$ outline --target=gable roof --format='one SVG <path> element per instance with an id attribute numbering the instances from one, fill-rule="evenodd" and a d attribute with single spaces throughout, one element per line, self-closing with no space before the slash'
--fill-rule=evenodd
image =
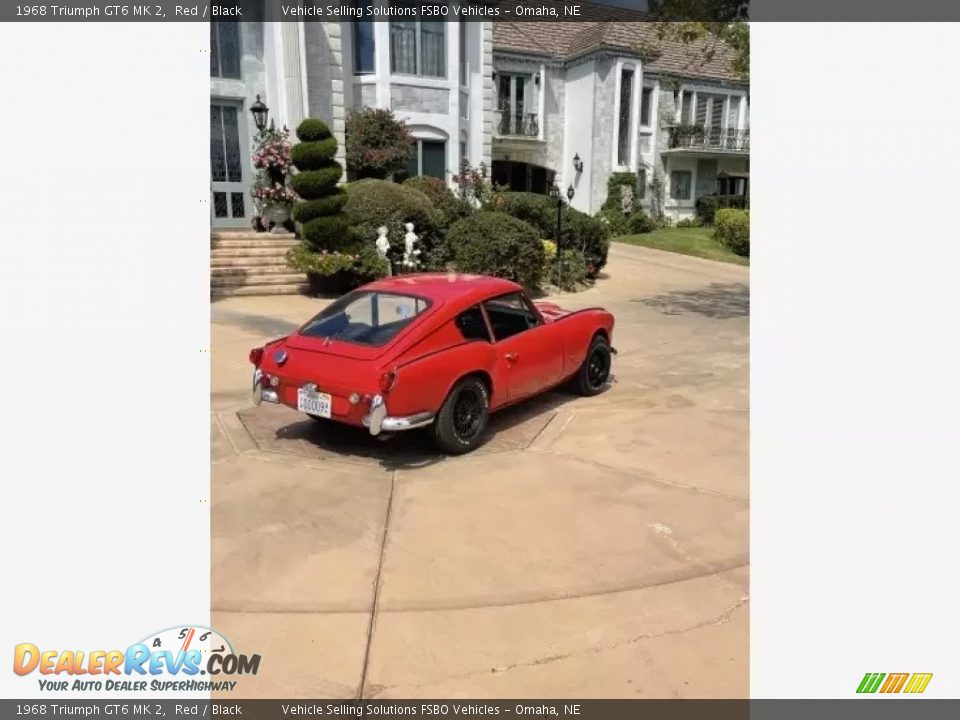
<path id="1" fill-rule="evenodd" d="M 510 51 L 544 56 L 556 60 L 568 60 L 600 50 L 624 51 L 636 54 L 640 45 L 656 48 L 660 51 L 658 55 L 645 63 L 645 70 L 698 78 L 745 83 L 732 69 L 733 51 L 722 42 L 710 39 L 688 45 L 678 41 L 657 39 L 655 26 L 649 15 L 635 11 L 583 3 L 582 20 L 561 22 L 553 21 L 493 21 L 493 45 L 495 51 Z M 595 21 L 588 18 L 604 18 Z"/>

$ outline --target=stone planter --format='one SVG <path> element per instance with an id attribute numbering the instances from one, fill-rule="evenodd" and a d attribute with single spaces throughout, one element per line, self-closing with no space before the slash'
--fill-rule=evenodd
<path id="1" fill-rule="evenodd" d="M 271 221 L 275 224 L 270 232 L 279 233 L 284 233 L 288 232 L 286 225 L 291 217 L 291 211 L 289 207 L 284 205 L 276 204 L 268 207 L 264 210 L 263 218 L 269 223 Z"/>

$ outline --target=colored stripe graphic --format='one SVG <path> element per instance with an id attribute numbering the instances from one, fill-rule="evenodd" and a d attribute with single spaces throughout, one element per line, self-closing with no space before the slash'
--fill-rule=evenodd
<path id="1" fill-rule="evenodd" d="M 872 693 L 876 692 L 885 676 L 885 673 L 866 673 L 859 686 L 857 689 L 857 693 Z"/>
<path id="2" fill-rule="evenodd" d="M 893 673 L 888 675 L 879 692 L 884 693 L 899 693 L 906 682 L 910 674 L 908 673 Z"/>
<path id="3" fill-rule="evenodd" d="M 932 673 L 914 673 L 911 678 L 904 691 L 906 693 L 923 693 L 932 678 Z"/>

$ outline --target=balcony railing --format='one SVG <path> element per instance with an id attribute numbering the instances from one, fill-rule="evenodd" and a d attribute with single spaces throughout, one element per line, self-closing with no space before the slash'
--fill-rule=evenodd
<path id="1" fill-rule="evenodd" d="M 498 124 L 498 135 L 503 136 L 526 137 L 539 137 L 539 122 L 537 113 L 516 113 L 508 109 L 499 110 L 500 114 L 500 120 Z"/>
<path id="2" fill-rule="evenodd" d="M 749 129 L 742 130 L 718 128 L 709 128 L 697 125 L 680 125 L 669 128 L 669 148 L 733 151 L 748 152 L 750 147 Z"/>

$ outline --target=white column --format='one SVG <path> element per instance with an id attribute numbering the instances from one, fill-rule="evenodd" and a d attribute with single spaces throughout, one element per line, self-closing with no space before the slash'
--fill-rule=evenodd
<path id="1" fill-rule="evenodd" d="M 303 69 L 300 22 L 279 22 L 273 24 L 278 28 L 280 35 L 281 64 L 283 76 L 282 88 L 283 98 L 283 123 L 294 129 L 305 116 L 302 67 Z"/>

